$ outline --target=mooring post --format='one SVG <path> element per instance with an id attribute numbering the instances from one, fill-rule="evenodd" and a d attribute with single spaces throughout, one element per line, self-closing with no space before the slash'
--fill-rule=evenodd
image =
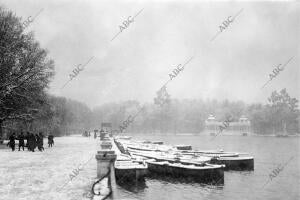
<path id="1" fill-rule="evenodd" d="M 101 128 L 100 135 L 100 140 L 103 140 L 106 134 Z"/>
<path id="2" fill-rule="evenodd" d="M 116 155 L 114 151 L 110 150 L 101 150 L 96 153 L 97 166 L 97 177 L 100 178 L 107 174 L 109 170 L 110 168 L 111 170 L 111 165 L 113 165 L 116 158 Z"/>
<path id="3" fill-rule="evenodd" d="M 97 178 L 100 179 L 104 178 L 106 176 L 108 179 L 106 187 L 100 184 L 100 187 L 105 187 L 110 188 L 110 192 L 106 194 L 101 194 L 104 195 L 114 195 L 115 191 L 115 187 L 112 187 L 112 184 L 114 184 L 115 178 L 114 167 L 114 163 L 116 159 L 117 156 L 115 152 L 112 148 L 113 147 L 111 138 L 108 137 L 107 134 L 103 134 L 100 138 L 100 150 L 96 153 L 95 157 L 97 161 Z M 99 195 L 101 196 L 100 192 L 99 190 Z M 93 185 L 93 189 L 94 191 L 94 187 Z"/>
<path id="4" fill-rule="evenodd" d="M 108 172 L 111 167 L 111 165 L 114 165 L 114 160 L 115 162 L 116 156 L 115 151 L 112 150 L 112 144 L 111 140 L 107 137 L 104 137 L 101 141 L 100 148 L 101 146 L 101 150 L 97 152 L 96 156 L 97 164 L 97 177 L 100 178 L 104 176 Z"/>
<path id="5" fill-rule="evenodd" d="M 109 170 L 110 171 L 108 185 L 108 187 L 112 189 L 112 193 L 114 193 L 114 189 L 111 182 L 113 181 L 113 185 L 114 183 L 114 174 L 115 176 L 114 169 L 114 160 L 115 162 L 117 156 L 115 152 L 112 148 L 113 147 L 112 142 L 111 140 L 106 133 L 101 133 L 100 131 L 100 142 L 101 140 L 100 147 L 100 151 L 98 151 L 95 157 L 97 161 L 97 178 L 101 178 L 108 174 Z"/>

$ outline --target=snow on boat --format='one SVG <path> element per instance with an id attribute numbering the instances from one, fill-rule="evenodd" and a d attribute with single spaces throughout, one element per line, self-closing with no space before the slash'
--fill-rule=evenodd
<path id="1" fill-rule="evenodd" d="M 166 160 L 170 160 L 175 159 L 176 156 L 169 154 L 167 154 L 163 152 L 144 151 L 137 150 L 131 149 L 129 151 L 131 156 L 132 154 L 133 158 L 135 156 L 140 156 L 145 158 L 146 159 L 151 159 Z"/>
<path id="2" fill-rule="evenodd" d="M 119 182 L 126 182 L 137 181 L 141 180 L 147 175 L 148 167 L 147 163 L 145 162 L 141 162 L 133 160 L 130 156 L 122 154 L 121 154 L 117 156 L 117 160 L 115 162 L 115 172 L 116 180 Z"/>
<path id="3" fill-rule="evenodd" d="M 150 144 L 151 143 L 143 144 L 137 144 L 131 143 L 129 144 L 125 144 L 125 146 L 128 150 L 132 150 L 147 151 L 165 151 L 176 150 L 171 146 L 166 145 Z"/>
<path id="4" fill-rule="evenodd" d="M 184 155 L 196 155 L 194 156 L 201 155 L 211 157 L 238 157 L 239 155 L 239 153 L 231 152 L 226 152 L 210 151 L 182 151 L 180 152 Z"/>
<path id="5" fill-rule="evenodd" d="M 147 151 L 156 151 L 159 149 L 147 148 L 143 147 L 143 146 L 129 145 L 126 147 L 130 150 L 134 150 Z"/>
<path id="6" fill-rule="evenodd" d="M 250 156 L 245 156 L 244 157 L 245 153 L 226 152 L 220 151 L 185 151 L 187 152 L 182 151 L 181 153 L 184 155 L 204 156 L 212 158 L 210 163 L 215 164 L 223 164 L 226 166 L 225 170 L 235 170 L 239 171 L 246 170 L 254 170 L 254 158 Z"/>
<path id="7" fill-rule="evenodd" d="M 207 163 L 211 161 L 211 157 L 199 156 L 196 157 L 194 156 L 187 155 L 175 154 L 167 152 L 151 152 L 134 150 L 130 150 L 130 154 L 133 158 L 138 157 L 143 157 L 144 159 L 145 160 L 150 159 L 154 159 L 157 161 L 167 161 L 172 163 L 176 162 L 180 162 L 180 163 L 189 165 L 195 164 L 197 165 Z"/>
<path id="8" fill-rule="evenodd" d="M 128 154 L 127 150 L 125 149 L 123 144 L 118 140 L 114 139 L 114 142 L 118 149 L 122 154 Z"/>
<path id="9" fill-rule="evenodd" d="M 224 165 L 214 165 L 206 163 L 202 165 L 186 165 L 179 162 L 177 164 L 176 162 L 172 163 L 167 161 L 161 161 L 150 160 L 146 161 L 148 164 L 148 168 L 149 172 L 155 173 L 168 176 L 175 178 L 183 178 L 197 182 L 204 183 L 223 184 L 224 182 Z"/>
<path id="10" fill-rule="evenodd" d="M 244 170 L 254 170 L 254 158 L 250 156 L 244 156 L 249 154 L 244 153 L 230 152 L 226 152 L 222 150 L 186 150 L 188 145 L 178 145 L 183 147 L 184 150 L 179 150 L 175 145 L 175 147 L 167 145 L 145 144 L 140 143 L 131 141 L 126 143 L 122 141 L 122 146 L 130 153 L 136 155 L 143 156 L 149 159 L 155 159 L 159 161 L 173 161 L 178 159 L 182 162 L 187 163 L 200 163 L 199 159 L 207 159 L 202 162 L 208 162 L 214 164 L 222 164 L 226 165 L 225 170 L 235 170 L 239 171 Z"/>
<path id="11" fill-rule="evenodd" d="M 130 136 L 118 136 L 115 138 L 119 139 L 126 140 L 131 140 L 132 137 Z"/>

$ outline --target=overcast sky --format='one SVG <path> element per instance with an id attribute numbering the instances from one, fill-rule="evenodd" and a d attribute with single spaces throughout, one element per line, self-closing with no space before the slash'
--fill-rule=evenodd
<path id="1" fill-rule="evenodd" d="M 1 5 L 14 12 L 24 20 L 30 16 L 34 16 L 42 9 L 40 13 L 28 27 L 26 31 L 33 31 L 41 46 L 49 51 L 49 55 L 55 62 L 56 75 L 50 87 L 49 93 L 81 101 L 92 107 L 111 101 L 138 100 L 142 102 L 152 102 L 156 92 L 169 79 L 169 75 L 176 66 L 184 63 L 193 58 L 177 76 L 168 83 L 167 90 L 172 98 L 184 99 L 189 98 L 242 100 L 248 103 L 259 102 L 265 103 L 272 91 L 286 88 L 292 97 L 300 97 L 299 49 L 300 23 L 300 2 L 231 2 L 169 1 L 149 1 L 51 0 L 0 0 Z M 63 85 L 69 80 L 69 75 L 77 65 L 86 63 L 92 56 L 93 58 L 85 68 L 71 81 L 62 89 Z M 269 79 L 269 75 L 277 65 L 286 63 L 292 56 L 293 58 L 279 74 L 262 89 L 261 88 Z M 119 26 L 130 16 L 134 16 L 141 11 L 134 21 L 112 41 L 111 40 L 120 30 Z M 220 25 L 230 16 L 234 16 L 239 14 L 228 27 L 220 32 Z M 210 41 L 219 32 L 215 39 Z"/>

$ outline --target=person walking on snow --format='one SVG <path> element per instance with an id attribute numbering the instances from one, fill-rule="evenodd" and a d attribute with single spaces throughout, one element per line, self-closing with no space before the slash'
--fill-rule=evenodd
<path id="1" fill-rule="evenodd" d="M 34 150 L 36 147 L 36 139 L 34 134 L 32 132 L 29 136 L 28 141 L 28 149 L 33 152 L 34 152 Z"/>
<path id="2" fill-rule="evenodd" d="M 43 143 L 43 134 L 40 132 L 38 137 L 37 144 L 39 151 L 43 151 L 44 150 Z"/>
<path id="3" fill-rule="evenodd" d="M 24 142 L 25 137 L 23 133 L 22 131 L 18 138 L 19 142 L 19 152 L 21 147 L 23 148 L 23 152 L 24 150 L 24 145 L 25 147 Z"/>
<path id="4" fill-rule="evenodd" d="M 15 133 L 13 133 L 9 138 L 9 145 L 13 152 L 15 149 L 15 142 L 16 136 L 15 138 Z"/>
<path id="5" fill-rule="evenodd" d="M 52 147 L 53 144 L 54 146 L 54 138 L 53 140 L 54 136 L 50 134 L 49 136 L 48 134 L 48 147 Z"/>

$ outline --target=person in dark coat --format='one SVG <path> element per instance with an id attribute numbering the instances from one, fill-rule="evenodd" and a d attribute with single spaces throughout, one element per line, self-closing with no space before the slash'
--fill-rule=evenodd
<path id="1" fill-rule="evenodd" d="M 13 152 L 15 149 L 15 141 L 16 137 L 14 132 L 9 138 L 9 145 Z"/>
<path id="2" fill-rule="evenodd" d="M 32 134 L 28 132 L 29 136 L 28 134 L 27 141 L 27 146 L 29 151 L 32 151 Z"/>
<path id="3" fill-rule="evenodd" d="M 36 136 L 33 132 L 32 135 L 32 145 L 33 153 L 34 151 L 37 146 L 37 138 L 36 137 L 37 133 Z"/>
<path id="4" fill-rule="evenodd" d="M 35 134 L 35 148 L 38 147 L 40 139 L 39 135 L 37 134 Z M 40 149 L 39 148 L 39 150 L 40 150 Z"/>
<path id="5" fill-rule="evenodd" d="M 30 152 L 29 146 L 28 144 L 29 144 L 30 133 L 28 132 L 27 132 L 25 137 L 26 141 L 25 147 L 27 147 Z"/>
<path id="6" fill-rule="evenodd" d="M 52 146 L 51 145 L 51 134 L 49 134 L 48 137 L 48 147 Z"/>
<path id="7" fill-rule="evenodd" d="M 24 142 L 25 137 L 23 133 L 22 131 L 18 138 L 19 142 L 19 152 L 21 147 L 23 148 L 23 152 L 24 150 L 24 145 L 25 147 Z"/>
<path id="8" fill-rule="evenodd" d="M 54 146 L 54 138 L 53 140 L 54 136 L 50 134 L 49 136 L 48 134 L 48 147 L 52 147 L 53 144 Z"/>
<path id="9" fill-rule="evenodd" d="M 33 132 L 32 142 L 33 140 L 32 144 L 33 142 L 33 148 L 34 150 L 37 146 L 37 138 L 38 140 L 37 134 L 34 134 Z"/>
<path id="10" fill-rule="evenodd" d="M 34 150 L 36 146 L 36 139 L 33 133 L 31 133 L 29 137 L 28 144 L 29 147 L 27 148 L 31 151 L 34 152 Z"/>
<path id="11" fill-rule="evenodd" d="M 39 151 L 43 151 L 44 150 L 43 143 L 43 134 L 40 132 L 38 136 L 37 144 Z"/>

